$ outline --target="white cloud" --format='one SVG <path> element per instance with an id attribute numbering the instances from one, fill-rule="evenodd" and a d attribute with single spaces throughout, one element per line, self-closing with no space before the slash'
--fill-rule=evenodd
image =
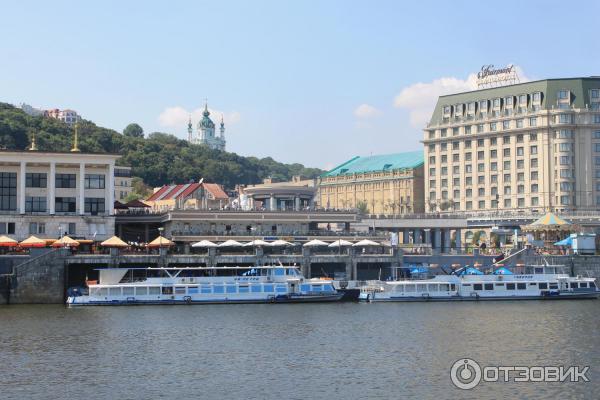
<path id="1" fill-rule="evenodd" d="M 439 96 L 455 93 L 469 91 L 477 89 L 477 75 L 474 73 L 468 76 L 466 80 L 454 77 L 443 77 L 427 83 L 420 82 L 404 88 L 394 99 L 394 106 L 398 108 L 404 108 L 409 110 L 409 114 L 410 122 L 414 127 L 421 128 L 425 127 L 430 118 Z M 529 81 L 519 66 L 515 66 L 521 82 Z"/>
<path id="2" fill-rule="evenodd" d="M 360 104 L 354 111 L 354 115 L 359 118 L 372 118 L 378 116 L 382 114 L 382 112 L 376 108 L 370 105 L 366 104 Z"/>
<path id="3" fill-rule="evenodd" d="M 188 110 L 180 106 L 176 106 L 172 107 L 168 107 L 159 114 L 158 121 L 161 126 L 165 127 L 185 130 L 190 116 L 195 127 L 198 122 L 202 117 L 204 107 L 199 107 L 193 110 Z M 209 107 L 210 116 L 214 123 L 219 124 L 222 114 L 226 126 L 235 124 L 239 122 L 241 118 L 241 114 L 237 111 L 225 112 L 214 109 Z"/>

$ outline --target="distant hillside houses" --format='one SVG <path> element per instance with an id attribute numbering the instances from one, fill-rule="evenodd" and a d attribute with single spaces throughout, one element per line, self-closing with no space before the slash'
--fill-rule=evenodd
<path id="1" fill-rule="evenodd" d="M 74 110 L 70 109 L 66 109 L 62 110 L 57 108 L 47 110 L 36 108 L 30 105 L 22 102 L 19 106 L 20 109 L 29 115 L 34 116 L 43 116 L 49 118 L 53 118 L 61 121 L 69 125 L 72 125 L 82 120 L 81 116 Z"/>

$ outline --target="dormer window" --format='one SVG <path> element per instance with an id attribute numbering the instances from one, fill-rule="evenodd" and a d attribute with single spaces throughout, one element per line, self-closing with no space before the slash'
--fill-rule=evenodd
<path id="1" fill-rule="evenodd" d="M 467 104 L 467 113 L 470 114 L 474 114 L 475 112 L 476 104 L 475 102 L 471 102 Z"/>
<path id="2" fill-rule="evenodd" d="M 538 106 L 541 102 L 541 92 L 534 92 L 532 95 L 532 100 L 533 104 L 538 104 Z"/>
<path id="3" fill-rule="evenodd" d="M 500 98 L 497 98 L 493 99 L 493 108 L 495 109 L 499 109 L 501 105 L 501 101 Z"/>
<path id="4" fill-rule="evenodd" d="M 463 109 L 464 105 L 462 104 L 457 104 L 454 106 L 455 112 L 455 116 L 462 116 L 463 114 Z"/>
<path id="5" fill-rule="evenodd" d="M 568 100 L 569 98 L 570 92 L 567 90 L 560 90 L 558 93 L 558 99 L 561 100 Z"/>
<path id="6" fill-rule="evenodd" d="M 514 98 L 511 96 L 507 97 L 504 100 L 505 107 L 512 108 L 513 106 Z"/>
<path id="7" fill-rule="evenodd" d="M 451 112 L 451 106 L 444 106 L 443 109 L 443 115 L 446 117 L 450 116 Z"/>
<path id="8" fill-rule="evenodd" d="M 519 106 L 522 107 L 527 107 L 527 96 L 526 94 L 522 94 L 518 96 Z"/>
<path id="9" fill-rule="evenodd" d="M 488 101 L 486 100 L 483 100 L 479 101 L 479 112 L 482 113 L 487 113 L 488 111 Z"/>

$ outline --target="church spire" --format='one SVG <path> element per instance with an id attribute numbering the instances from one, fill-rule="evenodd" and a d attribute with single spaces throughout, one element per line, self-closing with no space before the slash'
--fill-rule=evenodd
<path id="1" fill-rule="evenodd" d="M 192 122 L 191 115 L 190 113 L 188 124 L 188 140 L 191 144 L 192 141 L 192 137 L 193 133 Z"/>
<path id="2" fill-rule="evenodd" d="M 224 117 L 222 113 L 221 117 L 220 128 L 220 136 L 224 141 L 225 136 L 225 132 Z"/>

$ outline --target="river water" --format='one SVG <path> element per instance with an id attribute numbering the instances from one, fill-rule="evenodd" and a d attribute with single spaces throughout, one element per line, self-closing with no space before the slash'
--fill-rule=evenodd
<path id="1" fill-rule="evenodd" d="M 0 399 L 402 399 L 488 399 L 511 398 L 544 399 L 600 399 L 600 300 L 569 301 L 516 301 L 506 302 L 330 304 L 89 307 L 70 309 L 59 306 L 0 306 Z M 591 366 L 587 376 L 591 382 L 575 383 L 547 383 L 483 382 L 471 390 L 459 390 L 451 384 L 450 369 L 455 360 L 469 357 L 483 366 Z"/>

